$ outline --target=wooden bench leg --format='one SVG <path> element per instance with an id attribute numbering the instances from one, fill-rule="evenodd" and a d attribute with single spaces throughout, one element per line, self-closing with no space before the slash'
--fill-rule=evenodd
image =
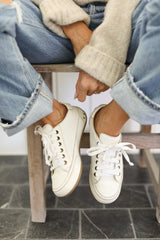
<path id="1" fill-rule="evenodd" d="M 145 158 L 144 160 L 145 156 L 144 149 L 140 149 L 139 158 L 139 167 L 143 168 L 147 168 L 146 167 Z M 141 128 L 141 132 L 144 133 L 150 133 L 151 131 L 151 125 L 142 125 Z"/>
<path id="2" fill-rule="evenodd" d="M 44 163 L 43 156 L 42 146 L 41 141 L 41 137 L 38 135 L 35 136 L 34 132 L 35 128 L 38 123 L 34 123 L 34 124 L 29 127 L 28 127 L 27 131 L 28 153 L 28 158 L 29 180 L 30 196 L 31 212 L 31 218 L 32 222 L 45 222 L 46 218 L 46 209 L 45 192 L 46 182 L 48 177 L 49 169 Z M 50 72 L 43 72 L 41 74 L 44 80 L 48 87 L 52 90 L 52 73 Z"/>
<path id="3" fill-rule="evenodd" d="M 35 126 L 38 124 L 36 123 L 27 128 L 28 150 L 28 158 L 29 178 L 30 197 L 31 211 L 32 221 L 35 222 L 45 222 L 46 218 L 46 212 L 45 191 L 45 178 L 43 158 L 43 154 L 42 150 L 41 139 L 39 135 L 35 135 L 34 132 Z"/>

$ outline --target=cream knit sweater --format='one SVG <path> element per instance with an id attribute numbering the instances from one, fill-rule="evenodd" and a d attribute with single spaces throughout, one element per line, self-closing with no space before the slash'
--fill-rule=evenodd
<path id="1" fill-rule="evenodd" d="M 121 78 L 125 70 L 125 63 L 129 44 L 131 35 L 131 20 L 132 14 L 134 10 L 140 1 L 141 0 L 97 0 L 100 2 L 107 2 L 105 10 L 104 19 L 101 25 L 94 31 L 89 44 L 85 46 L 75 58 L 75 65 L 100 81 L 111 87 L 112 87 L 115 82 Z M 83 21 L 89 26 L 90 19 L 89 15 L 85 13 L 80 6 L 95 1 L 91 0 L 31 0 L 38 5 L 41 11 L 44 23 L 50 30 L 54 32 L 63 37 L 66 37 L 61 27 L 61 26 L 70 24 L 79 21 Z"/>

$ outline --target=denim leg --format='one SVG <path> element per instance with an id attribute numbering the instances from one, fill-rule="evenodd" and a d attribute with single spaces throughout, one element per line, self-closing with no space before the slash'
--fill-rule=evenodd
<path id="1" fill-rule="evenodd" d="M 52 112 L 53 98 L 52 94 L 44 82 L 40 74 L 37 73 L 33 68 L 30 63 L 46 63 L 73 62 L 74 56 L 71 44 L 69 40 L 61 38 L 52 33 L 43 25 L 39 9 L 30 1 L 26 0 L 20 2 L 15 0 L 12 5 L 0 4 L 0 97 L 1 101 L 0 108 L 0 125 L 9 136 L 14 134 L 27 127 L 38 120 Z"/>
<path id="2" fill-rule="evenodd" d="M 8 135 L 12 135 L 18 132 L 31 124 L 36 121 L 40 119 L 44 116 L 52 112 L 53 98 L 51 93 L 44 83 L 40 75 L 36 73 L 27 60 L 22 55 L 17 44 L 16 39 L 16 33 L 18 24 L 21 24 L 20 8 L 14 3 L 10 5 L 1 4 L 0 7 L 0 97 L 1 101 L 0 108 L 0 113 L 1 125 Z M 38 105 L 40 104 L 41 108 Z"/>
<path id="3" fill-rule="evenodd" d="M 133 18 L 134 28 L 127 60 L 129 63 L 132 59 L 132 62 L 128 68 L 123 78 L 118 81 L 113 87 L 111 91 L 111 95 L 115 100 L 127 113 L 130 117 L 135 120 L 141 124 L 155 124 L 160 123 L 160 80 L 159 82 L 160 74 L 160 61 L 159 63 L 160 55 L 160 0 L 155 0 L 149 1 L 145 0 L 141 2 L 146 3 L 142 8 L 142 3 L 137 7 L 136 11 L 140 13 L 139 15 L 135 14 L 134 13 Z"/>
<path id="4" fill-rule="evenodd" d="M 45 27 L 43 23 L 41 14 L 38 7 L 33 4 L 30 0 L 13 0 L 20 6 L 21 12 L 21 23 L 17 27 L 16 36 L 16 40 L 21 51 L 23 55 L 29 62 L 34 63 L 65 63 L 73 63 L 75 57 L 72 45 L 69 39 L 58 36 Z M 88 4 L 83 6 L 83 10 L 90 15 L 91 20 L 89 28 L 93 30 L 102 22 L 104 15 L 105 3 L 96 3 L 94 4 Z"/>
<path id="5" fill-rule="evenodd" d="M 63 63 L 74 62 L 74 54 L 72 45 L 69 39 L 61 38 L 52 32 L 43 25 L 40 10 L 29 0 L 12 0 L 15 2 L 10 5 L 0 3 L 0 82 L 0 97 L 1 101 L 0 108 L 0 125 L 8 135 L 12 135 L 27 127 L 38 120 L 52 112 L 53 97 L 40 75 L 34 70 L 30 63 Z M 104 12 L 105 4 L 101 4 L 93 5 L 89 4 L 83 7 L 86 12 L 91 15 L 91 22 L 90 27 L 93 31 L 102 21 Z"/>

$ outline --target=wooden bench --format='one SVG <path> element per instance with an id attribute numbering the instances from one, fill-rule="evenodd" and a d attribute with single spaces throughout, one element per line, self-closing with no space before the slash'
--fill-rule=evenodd
<path id="1" fill-rule="evenodd" d="M 49 172 L 49 168 L 44 164 L 43 154 L 40 136 L 34 136 L 34 130 L 37 123 L 35 123 L 27 128 L 28 150 L 28 156 L 29 178 L 30 198 L 31 210 L 32 222 L 45 222 L 46 218 L 45 188 L 47 179 Z M 160 148 L 160 133 L 150 133 L 150 126 L 143 126 L 140 133 L 128 133 L 123 134 L 122 140 L 136 144 L 137 148 L 142 149 L 140 152 L 140 166 L 144 165 L 144 161 L 145 161 L 153 183 L 157 197 L 157 201 L 156 216 L 159 223 L 160 223 L 160 180 L 159 167 L 156 162 L 149 150 L 149 149 Z M 44 80 L 50 89 L 52 89 L 52 72 L 80 72 L 73 64 L 52 64 L 50 65 L 34 65 L 35 70 L 42 75 Z M 83 136 L 81 146 L 83 148 L 89 148 L 89 134 L 85 133 Z"/>

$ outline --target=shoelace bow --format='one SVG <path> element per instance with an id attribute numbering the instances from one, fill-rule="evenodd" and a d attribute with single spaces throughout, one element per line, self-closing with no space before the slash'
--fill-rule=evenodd
<path id="1" fill-rule="evenodd" d="M 43 149 L 45 157 L 45 161 L 48 166 L 49 166 L 51 171 L 52 171 L 56 168 L 60 166 L 65 165 L 65 160 L 62 159 L 64 154 L 59 150 L 61 149 L 59 145 L 58 146 L 57 136 L 57 132 L 53 130 L 50 134 L 44 132 L 42 127 L 41 126 L 37 126 L 35 129 L 34 133 L 36 134 L 40 134 L 42 138 L 43 147 L 44 147 Z"/>
<path id="2" fill-rule="evenodd" d="M 107 146 L 103 144 L 98 143 L 98 145 L 94 147 L 91 147 L 87 152 L 89 156 L 93 156 L 97 155 L 98 157 L 96 163 L 97 161 L 96 169 L 95 167 L 96 175 L 97 176 L 110 176 L 114 175 L 119 176 L 120 174 L 120 167 L 119 169 L 120 163 L 120 159 L 122 156 L 123 155 L 125 159 L 129 164 L 131 166 L 135 165 L 134 164 L 134 163 L 130 161 L 129 157 L 126 151 L 136 149 L 136 147 L 134 144 L 126 142 L 122 142 L 111 146 Z"/>

